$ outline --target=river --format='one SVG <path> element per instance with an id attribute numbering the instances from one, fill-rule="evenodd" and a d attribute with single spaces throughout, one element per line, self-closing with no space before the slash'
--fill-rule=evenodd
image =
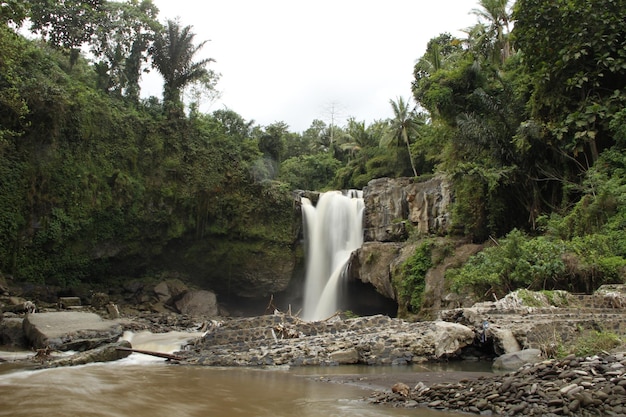
<path id="1" fill-rule="evenodd" d="M 23 417 L 42 416 L 127 417 L 309 417 L 394 416 L 443 417 L 460 416 L 456 414 L 423 409 L 400 409 L 371 404 L 366 401 L 373 389 L 367 387 L 328 382 L 329 377 L 341 374 L 360 374 L 366 379 L 369 375 L 390 372 L 414 372 L 426 368 L 353 366 L 345 367 L 256 369 L 252 368 L 221 368 L 172 365 L 161 359 L 135 353 L 117 362 L 38 370 L 19 368 L 9 362 L 0 363 L 0 416 Z M 154 342 L 147 342 L 137 348 L 156 347 Z"/>

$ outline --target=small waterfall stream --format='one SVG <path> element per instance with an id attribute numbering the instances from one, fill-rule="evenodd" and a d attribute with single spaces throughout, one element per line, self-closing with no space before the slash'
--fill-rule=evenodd
<path id="1" fill-rule="evenodd" d="M 313 321 L 327 318 L 336 312 L 339 306 L 342 277 L 352 252 L 361 247 L 363 240 L 363 215 L 364 207 L 362 191 L 351 190 L 346 195 L 339 191 L 332 191 L 321 194 L 317 205 L 313 206 L 310 200 L 302 197 L 302 208 L 305 240 L 306 244 L 306 273 L 304 294 L 303 319 Z"/>

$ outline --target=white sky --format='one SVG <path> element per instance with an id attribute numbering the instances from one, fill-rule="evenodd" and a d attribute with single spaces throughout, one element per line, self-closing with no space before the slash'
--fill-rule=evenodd
<path id="1" fill-rule="evenodd" d="M 210 106 L 204 105 L 200 110 L 208 112 L 226 107 L 263 126 L 278 121 L 287 122 L 291 131 L 300 132 L 306 130 L 316 118 L 329 123 L 334 112 L 336 124 L 343 125 L 348 116 L 367 123 L 391 117 L 390 99 L 410 97 L 413 65 L 423 54 L 428 41 L 444 31 L 462 37 L 460 30 L 476 24 L 478 18 L 469 12 L 477 6 L 477 0 L 189 0 L 153 0 L 160 11 L 159 20 L 180 18 L 181 26 L 192 25 L 196 43 L 209 40 L 197 57 L 216 59 L 209 67 L 222 75 L 217 87 L 222 93 L 221 99 Z M 160 76 L 153 71 L 143 78 L 142 95 L 162 97 Z"/>

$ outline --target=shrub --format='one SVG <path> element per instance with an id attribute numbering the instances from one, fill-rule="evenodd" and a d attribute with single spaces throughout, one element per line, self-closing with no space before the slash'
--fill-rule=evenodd
<path id="1" fill-rule="evenodd" d="M 573 353 L 582 357 L 596 354 L 613 349 L 621 344 L 621 340 L 619 336 L 614 333 L 605 331 L 596 331 L 578 339 L 575 344 Z"/>
<path id="2" fill-rule="evenodd" d="M 432 243 L 428 242 L 424 242 L 416 248 L 414 254 L 403 263 L 401 279 L 399 285 L 399 294 L 403 299 L 408 300 L 411 311 L 416 312 L 419 310 L 422 304 L 425 287 L 425 279 L 427 271 L 433 266 L 432 259 Z"/>
<path id="3" fill-rule="evenodd" d="M 552 288 L 564 277 L 565 265 L 561 257 L 565 250 L 563 242 L 559 241 L 553 241 L 543 237 L 531 239 L 518 230 L 514 229 L 496 246 L 492 246 L 473 256 L 466 264 L 459 268 L 449 270 L 446 276 L 451 280 L 453 290 L 459 292 L 468 288 L 478 295 L 486 295 L 492 292 L 498 296 L 502 296 L 519 288 L 541 289 Z"/>

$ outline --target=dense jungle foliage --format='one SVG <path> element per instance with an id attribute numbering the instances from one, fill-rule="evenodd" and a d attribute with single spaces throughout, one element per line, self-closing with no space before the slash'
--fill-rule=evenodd
<path id="1" fill-rule="evenodd" d="M 159 21 L 158 11 L 151 1 L 66 0 L 62 1 L 10 0 L 0 4 L 0 272 L 24 281 L 62 286 L 108 282 L 113 277 L 134 277 L 175 269 L 195 273 L 184 265 L 200 266 L 211 287 L 229 288 L 223 279 L 249 255 L 294 249 L 292 189 L 363 188 L 372 178 L 447 174 L 452 181 L 455 200 L 453 211 L 454 230 L 476 242 L 498 242 L 449 276 L 457 288 L 470 288 L 478 294 L 501 293 L 521 286 L 589 291 L 604 282 L 624 281 L 626 260 L 626 0 L 518 0 L 513 6 L 507 0 L 480 0 L 473 11 L 478 22 L 460 39 L 444 33 L 432 39 L 414 66 L 413 97 L 390 99 L 393 117 L 368 124 L 351 118 L 343 127 L 314 120 L 305 132 L 291 132 L 283 121 L 262 127 L 227 108 L 206 114 L 199 111 L 198 98 L 216 96 L 220 77 L 211 68 L 211 60 L 193 60 L 204 42 L 179 21 Z M 140 99 L 141 73 L 157 70 L 165 79 L 162 98 Z"/>

